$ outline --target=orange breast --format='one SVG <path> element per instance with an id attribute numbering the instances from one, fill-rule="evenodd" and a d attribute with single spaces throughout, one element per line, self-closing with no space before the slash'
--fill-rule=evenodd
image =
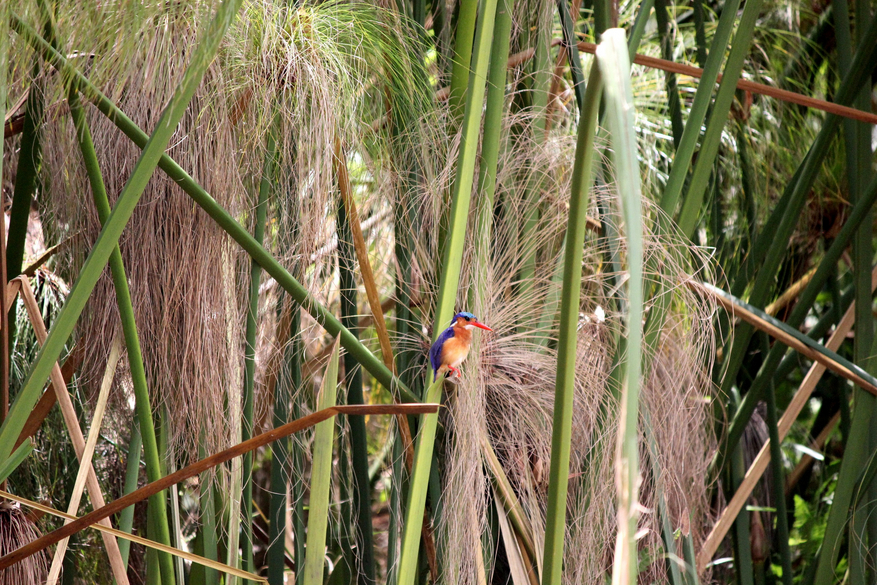
<path id="1" fill-rule="evenodd" d="M 442 364 L 449 365 L 453 367 L 458 367 L 467 356 L 470 348 L 470 344 L 455 337 L 447 340 L 442 347 L 442 354 L 441 358 Z"/>

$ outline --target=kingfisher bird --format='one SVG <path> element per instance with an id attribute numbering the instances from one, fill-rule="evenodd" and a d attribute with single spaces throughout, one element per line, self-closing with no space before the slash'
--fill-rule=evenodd
<path id="1" fill-rule="evenodd" d="M 446 367 L 459 377 L 460 373 L 457 368 L 466 358 L 470 349 L 472 335 L 471 331 L 476 327 L 487 331 L 493 331 L 490 327 L 480 322 L 474 314 L 467 312 L 460 312 L 455 315 L 450 326 L 441 333 L 430 349 L 429 354 L 430 363 L 434 372 L 434 382 L 437 378 L 438 372 L 442 367 Z"/>

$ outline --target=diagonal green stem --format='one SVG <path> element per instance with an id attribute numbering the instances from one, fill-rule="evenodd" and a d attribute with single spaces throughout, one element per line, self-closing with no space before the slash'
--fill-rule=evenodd
<path id="1" fill-rule="evenodd" d="M 721 141 L 721 137 L 736 90 L 736 85 L 742 71 L 744 61 L 747 56 L 756 27 L 756 22 L 761 13 L 762 0 L 751 0 L 746 3 L 723 74 L 722 80 L 710 116 L 679 217 L 679 228 L 686 237 L 692 238 L 701 209 L 705 193 Z"/>
<path id="2" fill-rule="evenodd" d="M 703 75 L 698 85 L 685 127 L 678 147 L 661 201 L 661 208 L 669 215 L 673 215 L 680 199 L 691 161 L 695 151 L 703 122 L 706 116 L 714 86 L 717 80 L 722 61 L 728 46 L 740 0 L 729 0 L 725 4 L 703 69 Z"/>

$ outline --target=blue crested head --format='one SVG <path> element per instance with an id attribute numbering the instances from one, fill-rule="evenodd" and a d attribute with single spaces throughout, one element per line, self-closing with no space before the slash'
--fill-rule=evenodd
<path id="1" fill-rule="evenodd" d="M 469 312 L 458 312 L 453 318 L 451 322 L 451 327 L 455 324 L 460 317 L 468 321 L 472 320 L 473 321 L 477 321 L 477 317 L 473 314 Z"/>

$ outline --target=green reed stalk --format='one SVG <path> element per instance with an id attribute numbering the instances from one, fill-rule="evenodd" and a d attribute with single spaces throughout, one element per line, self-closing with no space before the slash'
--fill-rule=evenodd
<path id="1" fill-rule="evenodd" d="M 302 576 L 306 585 L 315 585 L 323 582 L 323 573 L 327 526 L 329 517 L 330 489 L 332 473 L 334 432 L 335 421 L 333 417 L 316 425 L 315 430 L 312 459 L 306 555 Z M 340 347 L 337 338 L 323 377 L 317 405 L 318 411 L 336 405 L 336 399 Z"/>
<path id="2" fill-rule="evenodd" d="M 29 438 L 16 448 L 8 459 L 0 465 L 0 482 L 5 481 L 8 477 L 17 467 L 23 463 L 33 450 L 34 446 L 32 438 Z"/>
<path id="3" fill-rule="evenodd" d="M 673 215 L 680 199 L 689 170 L 691 161 L 695 151 L 703 122 L 710 104 L 714 86 L 718 77 L 720 69 L 734 26 L 739 0 L 730 0 L 724 5 L 704 68 L 703 75 L 699 83 L 671 169 L 661 200 L 661 208 L 669 215 Z"/>
<path id="4" fill-rule="evenodd" d="M 478 146 L 490 48 L 493 41 L 497 0 L 485 0 L 479 15 L 472 64 L 472 71 L 468 78 L 468 87 L 461 131 L 461 140 L 457 162 L 457 172 L 453 185 L 450 221 L 443 252 L 440 284 L 434 318 L 434 337 L 438 337 L 453 315 L 460 275 Z"/>
<path id="5" fill-rule="evenodd" d="M 835 582 L 835 568 L 838 556 L 844 541 L 842 534 L 849 522 L 850 510 L 855 488 L 861 472 L 865 467 L 867 457 L 869 453 L 870 431 L 877 398 L 863 390 L 855 388 L 853 401 L 855 406 L 848 440 L 845 446 L 839 474 L 827 520 L 822 546 L 816 560 L 816 570 L 814 584 L 819 585 L 827 585 Z M 877 375 L 877 369 L 872 362 L 869 366 L 869 371 Z M 877 337 L 871 347 L 872 356 L 877 349 Z"/>
<path id="6" fill-rule="evenodd" d="M 425 510 L 426 498 L 433 458 L 436 431 L 438 423 L 438 413 L 421 415 L 415 450 L 414 462 L 410 479 L 408 497 L 398 568 L 397 585 L 414 585 L 416 578 L 421 537 L 421 530 Z M 440 376 L 427 388 L 424 403 L 439 403 L 445 376 Z"/>
<path id="7" fill-rule="evenodd" d="M 594 143 L 602 89 L 601 69 L 595 64 L 591 69 L 579 123 L 574 161 L 564 257 L 564 274 L 561 300 L 557 371 L 551 459 L 548 493 L 548 502 L 544 549 L 543 585 L 558 585 L 561 581 L 569 469 L 576 352 L 576 335 L 579 315 L 582 259 L 589 195 L 593 175 Z"/>
<path id="8" fill-rule="evenodd" d="M 454 51 L 451 74 L 449 102 L 453 119 L 457 119 L 460 115 L 467 96 L 466 92 L 470 76 L 470 62 L 472 58 L 473 43 L 476 23 L 478 16 L 478 0 L 462 0 L 460 4 L 459 13 L 456 24 L 456 29 L 454 41 Z"/>
<path id="9" fill-rule="evenodd" d="M 25 248 L 25 243 L 32 201 L 38 186 L 42 153 L 41 146 L 41 128 L 43 121 L 43 92 L 39 84 L 35 80 L 30 86 L 27 100 L 23 127 L 19 150 L 18 162 L 10 212 L 6 252 L 7 281 L 21 274 Z M 40 76 L 40 59 L 35 55 L 31 79 L 38 80 Z M 14 313 L 11 313 L 11 322 L 14 322 Z M 12 305 L 13 312 L 16 305 Z"/>
<path id="10" fill-rule="evenodd" d="M 214 470 L 200 474 L 199 487 L 200 523 L 199 532 L 201 548 L 201 553 L 204 557 L 215 561 L 219 559 L 218 535 L 215 496 L 215 485 Z M 212 568 L 198 565 L 191 568 L 190 575 L 190 585 L 219 585 L 220 579 L 218 571 Z M 199 443 L 199 457 L 206 457 L 207 453 L 203 445 L 203 431 Z"/>
<path id="11" fill-rule="evenodd" d="M 223 36 L 241 4 L 241 0 L 229 0 L 221 5 L 194 52 L 177 90 L 162 114 L 154 132 L 144 147 L 143 151 L 81 270 L 47 338 L 9 411 L 9 415 L 0 428 L 0 463 L 8 458 L 14 444 L 50 373 L 52 366 L 57 360 L 76 324 L 90 295 L 119 240 L 120 236 L 191 100 L 218 48 Z M 13 27 L 20 32 L 25 24 L 16 18 Z M 141 431 L 146 433 L 148 424 L 143 424 Z"/>
<path id="12" fill-rule="evenodd" d="M 128 446 L 128 455 L 123 490 L 123 496 L 137 489 L 140 469 L 140 456 L 142 449 L 142 437 L 139 426 L 135 418 Z M 134 506 L 130 506 L 120 513 L 118 523 L 119 530 L 130 534 L 133 530 L 134 514 Z M 119 539 L 119 547 L 123 564 L 127 567 L 128 563 L 131 541 L 124 539 Z"/>
<path id="13" fill-rule="evenodd" d="M 348 418 L 350 430 L 350 446 L 355 493 L 357 551 L 362 562 L 357 581 L 362 585 L 367 585 L 375 582 L 375 576 L 371 508 L 371 490 L 368 478 L 368 444 L 364 417 L 346 417 L 338 416 L 339 420 Z M 336 218 L 337 224 L 340 306 L 342 324 L 356 336 L 355 328 L 358 320 L 357 289 L 354 270 L 355 254 L 353 243 L 353 236 L 345 203 L 339 198 Z M 348 404 L 364 404 L 362 377 L 362 371 L 352 354 L 346 353 L 344 357 L 345 377 Z M 346 523 L 351 518 L 344 518 Z"/>
<path id="14" fill-rule="evenodd" d="M 744 508 L 734 521 L 733 544 L 735 564 L 735 571 L 740 585 L 753 585 L 753 577 L 754 573 L 751 549 L 750 528 L 750 513 Z M 730 472 L 730 483 L 736 492 L 743 478 L 746 470 L 743 458 L 742 447 L 738 446 L 733 453 Z"/>
<path id="15" fill-rule="evenodd" d="M 293 439 L 291 450 L 289 440 L 274 441 L 271 446 L 270 496 L 269 505 L 269 544 L 266 556 L 268 567 L 268 577 L 270 585 L 283 585 L 285 568 L 284 562 L 286 530 L 287 488 L 290 492 L 289 499 L 292 503 L 292 531 L 295 539 L 293 559 L 297 568 L 303 567 L 305 562 L 304 541 L 305 528 L 304 519 L 304 453 L 299 441 Z M 288 341 L 274 388 L 273 426 L 277 428 L 301 416 L 301 405 L 299 400 L 293 400 L 290 420 L 290 404 L 293 391 L 301 387 L 302 377 L 301 317 L 299 307 L 281 296 L 278 302 L 278 311 L 281 324 L 288 319 L 288 325 L 279 326 L 277 339 Z"/>
<path id="16" fill-rule="evenodd" d="M 721 138 L 736 91 L 736 85 L 741 75 L 744 62 L 748 54 L 761 10 L 762 0 L 747 1 L 724 70 L 721 83 L 713 105 L 698 155 L 678 220 L 679 228 L 686 237 L 692 238 L 701 212 L 704 196 L 714 168 L 714 162 L 721 143 Z"/>
<path id="17" fill-rule="evenodd" d="M 769 434 L 769 443 L 771 455 L 771 469 L 774 489 L 773 498 L 776 511 L 776 538 L 782 570 L 782 585 L 792 585 L 792 562 L 789 539 L 789 531 L 785 491 L 785 476 L 783 465 L 782 447 L 778 429 L 778 421 L 776 399 L 774 388 L 772 382 L 766 391 L 767 403 L 767 423 Z"/>
<path id="18" fill-rule="evenodd" d="M 244 370 L 241 439 L 245 441 L 252 437 L 254 417 L 255 359 L 258 323 L 259 291 L 262 269 L 258 263 L 251 260 L 248 310 L 246 320 L 244 355 Z M 253 506 L 253 455 L 251 451 L 242 457 L 242 486 L 241 505 L 243 524 L 241 545 L 244 555 L 244 570 L 253 573 L 256 569 L 253 557 L 253 530 L 252 526 Z M 274 132 L 276 121 L 271 127 L 267 136 L 265 156 L 254 221 L 253 237 L 259 244 L 263 243 L 267 213 L 268 201 L 273 185 L 277 150 Z"/>
<path id="19" fill-rule="evenodd" d="M 654 6 L 655 0 L 643 0 L 638 9 L 634 23 L 630 31 L 629 38 L 627 42 L 629 62 L 632 62 L 636 55 L 645 31 L 646 26 L 650 19 L 651 11 Z"/>
<path id="20" fill-rule="evenodd" d="M 133 306 L 122 256 L 118 244 L 112 247 L 109 261 L 128 357 L 130 374 L 135 397 L 135 407 L 144 448 L 147 472 L 150 481 L 155 481 L 163 475 L 161 451 L 158 445 L 151 407 L 149 391 Z M 111 212 L 109 201 L 89 127 L 77 92 L 71 89 L 68 95 L 68 103 L 91 187 L 93 198 L 101 225 L 107 225 Z M 149 499 L 148 513 L 152 518 L 157 540 L 163 544 L 171 545 L 170 530 L 166 511 L 167 493 L 160 492 Z M 158 553 L 164 582 L 171 583 L 174 575 L 172 558 L 166 553 Z"/>
<path id="21" fill-rule="evenodd" d="M 603 40 L 597 50 L 597 61 L 604 75 L 606 86 L 606 112 L 613 144 L 613 157 L 618 185 L 621 196 L 623 217 L 627 232 L 627 258 L 629 278 L 627 285 L 628 313 L 626 327 L 627 348 L 622 388 L 619 433 L 619 510 L 618 541 L 613 572 L 613 584 L 637 583 L 638 558 L 636 545 L 637 505 L 639 476 L 638 453 L 638 425 L 642 340 L 643 294 L 643 256 L 640 173 L 637 159 L 633 95 L 630 79 L 630 65 L 624 32 L 620 28 L 603 32 Z"/>

